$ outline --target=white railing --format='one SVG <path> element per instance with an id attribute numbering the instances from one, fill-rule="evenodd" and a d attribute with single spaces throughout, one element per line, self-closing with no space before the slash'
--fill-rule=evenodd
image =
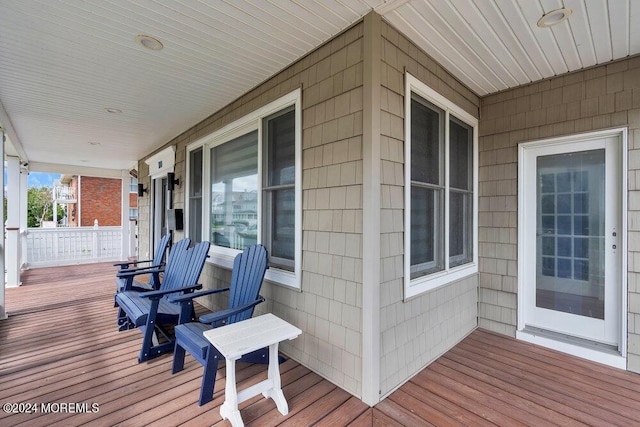
<path id="1" fill-rule="evenodd" d="M 74 202 L 77 200 L 76 195 L 76 187 L 60 186 L 55 186 L 54 189 L 53 199 L 58 202 Z"/>
<path id="2" fill-rule="evenodd" d="M 66 228 L 29 228 L 27 232 L 27 261 L 30 268 L 100 262 L 115 261 L 120 260 L 122 256 L 122 227 L 70 227 Z"/>

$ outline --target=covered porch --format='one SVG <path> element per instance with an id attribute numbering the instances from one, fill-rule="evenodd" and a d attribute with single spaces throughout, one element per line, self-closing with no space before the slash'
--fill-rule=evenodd
<path id="1" fill-rule="evenodd" d="M 197 403 L 202 367 L 189 357 L 184 372 L 171 375 L 171 356 L 165 356 L 148 363 L 138 364 L 136 358 L 140 337 L 136 330 L 117 332 L 113 305 L 114 269 L 109 263 L 30 270 L 24 274 L 22 287 L 6 290 L 10 317 L 0 324 L 1 356 L 0 381 L 3 385 L 0 395 L 2 403 L 48 403 L 55 409 L 57 403 L 97 404 L 95 412 L 14 414 L 0 413 L 0 424 L 33 426 L 74 425 L 229 425 L 220 418 L 219 409 L 224 399 L 224 366 L 219 369 L 213 402 L 199 408 Z M 637 422 L 640 402 L 640 379 L 638 375 L 590 362 L 477 328 L 461 342 L 373 408 L 291 359 L 281 365 L 284 393 L 289 403 L 290 414 L 283 418 L 270 400 L 254 398 L 240 406 L 246 425 L 368 425 L 582 425 L 630 425 Z M 238 372 L 238 381 L 243 386 L 258 382 L 266 376 L 266 366 L 244 364 Z"/>

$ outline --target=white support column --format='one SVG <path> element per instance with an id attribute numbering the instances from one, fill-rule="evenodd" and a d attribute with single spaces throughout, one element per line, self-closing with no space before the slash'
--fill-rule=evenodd
<path id="1" fill-rule="evenodd" d="M 20 172 L 20 211 L 19 216 L 20 226 L 20 238 L 21 256 L 20 263 L 21 268 L 28 268 L 27 235 L 28 231 L 28 175 L 29 171 L 27 166 L 21 167 Z"/>
<path id="2" fill-rule="evenodd" d="M 7 157 L 7 213 L 6 236 L 6 247 L 5 258 L 7 274 L 7 287 L 13 287 L 20 286 L 20 259 L 21 255 L 20 242 L 20 161 L 19 157 Z"/>
<path id="3" fill-rule="evenodd" d="M 0 288 L 0 320 L 7 318 L 5 303 L 5 278 L 3 276 L 2 285 Z M 4 276 L 5 264 L 5 243 L 4 238 L 0 238 L 0 273 Z M 4 151 L 5 137 L 4 130 L 0 127 L 0 159 L 4 159 Z M 2 237 L 5 233 L 5 226 L 4 209 L 0 209 L 0 230 Z M 0 188 L 4 189 L 4 162 L 2 162 L 2 172 L 0 175 Z"/>
<path id="4" fill-rule="evenodd" d="M 129 202 L 130 182 L 130 176 L 128 170 L 122 170 L 122 199 L 121 222 L 122 226 L 121 245 L 121 259 L 124 260 L 128 259 L 132 255 L 130 251 L 130 228 L 131 224 L 129 220 L 129 212 L 130 206 Z"/>

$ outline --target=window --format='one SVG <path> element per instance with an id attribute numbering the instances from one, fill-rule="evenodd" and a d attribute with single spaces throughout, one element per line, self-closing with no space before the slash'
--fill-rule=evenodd
<path id="1" fill-rule="evenodd" d="M 138 189 L 137 186 L 138 182 L 137 178 L 133 177 L 130 177 L 130 193 L 137 193 Z"/>
<path id="2" fill-rule="evenodd" d="M 203 149 L 200 147 L 189 153 L 189 170 L 188 174 L 189 178 L 188 207 L 188 215 L 189 213 L 187 236 L 194 242 L 198 242 L 202 241 L 202 190 L 203 186 L 202 179 L 203 155 Z"/>
<path id="3" fill-rule="evenodd" d="M 129 208 L 129 219 L 132 220 L 137 220 L 138 218 L 138 209 L 136 208 Z"/>
<path id="4" fill-rule="evenodd" d="M 260 243 L 265 245 L 269 251 L 271 268 L 267 272 L 267 279 L 279 283 L 300 288 L 302 207 L 301 202 L 301 124 L 300 89 L 225 127 L 188 148 L 188 235 L 193 240 L 209 239 L 212 243 L 211 261 L 230 268 L 234 256 L 250 244 Z"/>
<path id="5" fill-rule="evenodd" d="M 406 81 L 407 106 L 405 158 L 409 160 L 406 166 L 405 200 L 407 205 L 405 211 L 405 296 L 410 297 L 477 272 L 477 212 L 476 191 L 477 183 L 476 136 L 477 120 L 431 89 L 408 74 Z"/>

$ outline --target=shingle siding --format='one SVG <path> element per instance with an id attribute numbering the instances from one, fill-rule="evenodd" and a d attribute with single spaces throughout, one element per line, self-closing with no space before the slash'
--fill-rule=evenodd
<path id="1" fill-rule="evenodd" d="M 638 220 L 640 211 L 640 150 L 640 56 L 614 63 L 535 83 L 486 97 L 481 100 L 480 139 L 480 266 L 479 323 L 481 327 L 514 336 L 517 325 L 517 192 L 517 145 L 521 142 L 616 127 L 628 127 L 628 249 L 628 369 L 640 372 L 640 300 L 636 277 L 640 269 L 640 224 Z"/>
<path id="2" fill-rule="evenodd" d="M 380 313 L 381 340 L 381 395 L 389 393 L 454 345 L 477 326 L 477 299 L 478 275 L 471 276 L 404 302 L 404 234 L 406 230 L 404 222 L 404 75 L 406 70 L 474 116 L 478 116 L 479 98 L 452 77 L 446 71 L 387 23 L 382 24 L 381 84 L 381 115 L 380 119 L 381 137 L 381 231 L 380 241 L 381 257 Z"/>
<path id="3" fill-rule="evenodd" d="M 302 88 L 302 194 L 303 217 L 302 292 L 265 282 L 261 292 L 267 301 L 256 308 L 257 313 L 272 312 L 302 329 L 304 333 L 294 341 L 282 343 L 281 350 L 356 396 L 361 396 L 362 264 L 362 91 L 363 59 L 362 22 L 346 31 L 168 143 L 176 146 L 175 174 L 182 179 L 185 175 L 185 155 L 187 145 L 244 116 L 297 88 Z M 207 264 L 200 279 L 206 288 L 226 287 L 230 279 L 230 271 Z M 148 196 L 139 201 L 141 216 L 141 252 L 148 251 L 149 225 L 143 218 L 148 218 Z M 184 208 L 184 184 L 174 192 L 175 208 Z M 225 298 L 210 298 L 205 303 L 210 309 L 226 306 Z M 148 169 L 139 161 L 141 182 L 148 184 Z M 176 232 L 174 240 L 182 238 L 183 232 Z"/>

